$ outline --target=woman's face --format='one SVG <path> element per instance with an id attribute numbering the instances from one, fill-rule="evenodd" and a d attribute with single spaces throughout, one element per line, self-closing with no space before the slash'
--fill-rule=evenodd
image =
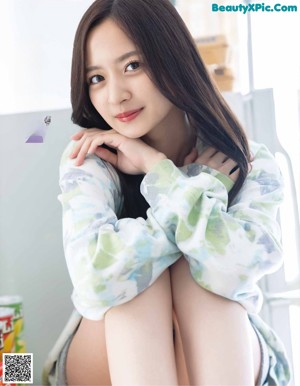
<path id="1" fill-rule="evenodd" d="M 141 57 L 134 44 L 112 19 L 107 19 L 91 31 L 87 39 L 86 77 L 89 87 L 90 98 L 95 108 L 108 124 L 119 133 L 131 138 L 139 138 L 145 136 L 153 139 L 161 137 L 164 126 L 176 123 L 183 113 L 161 94 L 148 76 Z"/>

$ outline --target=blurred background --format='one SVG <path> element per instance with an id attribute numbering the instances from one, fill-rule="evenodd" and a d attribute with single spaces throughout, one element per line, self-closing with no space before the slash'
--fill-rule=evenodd
<path id="1" fill-rule="evenodd" d="M 0 147 L 0 195 L 0 295 L 21 295 L 23 302 L 26 351 L 34 354 L 34 385 L 40 385 L 42 365 L 72 311 L 70 296 L 72 288 L 65 264 L 61 234 L 61 208 L 58 200 L 58 167 L 61 154 L 71 135 L 79 129 L 71 123 L 70 88 L 70 72 L 73 38 L 81 16 L 93 1 L 89 0 L 0 0 L 0 131 L 1 136 Z M 273 326 L 284 342 L 294 370 L 293 385 L 300 385 L 300 246 L 299 211 L 300 169 L 300 4 L 295 0 L 281 1 L 280 12 L 214 12 L 211 0 L 177 0 L 173 2 L 188 26 L 211 75 L 225 98 L 239 117 L 251 138 L 267 144 L 278 160 L 286 181 L 286 200 L 280 212 L 284 250 L 284 265 L 280 271 L 266 278 L 260 283 L 265 295 L 265 304 L 262 311 L 263 318 Z M 218 5 L 238 5 L 237 0 L 229 2 L 219 0 Z M 274 6 L 277 2 L 270 0 L 261 4 Z"/>

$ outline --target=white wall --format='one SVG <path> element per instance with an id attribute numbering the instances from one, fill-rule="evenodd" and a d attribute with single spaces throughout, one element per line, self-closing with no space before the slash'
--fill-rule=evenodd
<path id="1" fill-rule="evenodd" d="M 0 294 L 18 294 L 23 297 L 25 318 L 25 336 L 27 343 L 27 351 L 34 354 L 34 385 L 40 385 L 42 365 L 49 351 L 63 327 L 72 309 L 70 298 L 71 286 L 64 259 L 61 235 L 61 209 L 56 197 L 59 192 L 58 181 L 58 164 L 62 151 L 74 129 L 70 119 L 70 74 L 72 47 L 75 31 L 81 17 L 93 0 L 0 0 L 0 133 L 1 137 L 0 148 L 1 170 L 0 176 L 1 194 L 0 209 Z M 43 121 L 45 115 L 52 115 L 52 121 L 45 142 L 41 144 L 25 144 L 25 140 Z M 27 111 L 27 114 L 15 114 Z"/>
<path id="2" fill-rule="evenodd" d="M 0 143 L 1 183 L 0 210 L 0 243 L 1 247 L 0 270 L 0 294 L 17 294 L 23 297 L 24 309 L 25 339 L 27 343 L 27 352 L 33 353 L 34 385 L 41 385 L 41 374 L 43 362 L 63 328 L 73 308 L 70 298 L 72 288 L 65 262 L 62 240 L 61 211 L 61 205 L 57 199 L 59 192 L 58 180 L 59 162 L 63 149 L 69 141 L 70 135 L 78 129 L 70 121 L 71 110 L 54 110 L 41 112 L 0 116 L 1 137 L 6 139 Z M 46 115 L 51 115 L 52 119 L 46 138 L 45 143 L 37 144 L 25 143 L 26 137 L 31 133 L 33 128 L 40 125 Z"/>
<path id="3" fill-rule="evenodd" d="M 61 108 L 70 108 L 70 72 L 73 41 L 77 26 L 84 12 L 93 1 L 89 0 L 0 0 L 0 50 L 1 54 L 0 69 L 0 114 Z"/>

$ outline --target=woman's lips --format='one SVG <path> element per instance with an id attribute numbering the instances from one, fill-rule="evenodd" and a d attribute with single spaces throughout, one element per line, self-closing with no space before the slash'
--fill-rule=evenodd
<path id="1" fill-rule="evenodd" d="M 122 122 L 127 122 L 132 120 L 136 118 L 143 109 L 144 108 L 142 108 L 138 109 L 129 111 L 116 115 L 116 118 L 120 120 Z"/>

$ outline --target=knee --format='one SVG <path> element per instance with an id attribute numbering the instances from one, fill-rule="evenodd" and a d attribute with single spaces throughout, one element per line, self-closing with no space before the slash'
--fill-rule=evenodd
<path id="1" fill-rule="evenodd" d="M 107 311 L 106 316 L 114 314 L 122 315 L 123 314 L 129 314 L 131 315 L 138 314 L 140 318 L 146 317 L 150 314 L 152 315 L 160 309 L 171 309 L 172 304 L 172 300 L 170 278 L 170 274 L 167 268 L 157 279 L 153 284 L 148 287 L 143 291 L 130 300 L 126 302 L 119 305 L 113 307 Z"/>
<path id="2" fill-rule="evenodd" d="M 175 310 L 179 311 L 179 309 L 185 309 L 185 312 L 194 312 L 197 310 L 203 312 L 206 308 L 209 312 L 222 313 L 225 311 L 231 313 L 240 314 L 246 317 L 247 312 L 240 304 L 236 302 L 214 293 L 200 286 L 193 277 L 190 271 L 189 264 L 185 258 L 181 257 L 177 262 L 170 267 L 170 275 L 173 301 Z"/>

